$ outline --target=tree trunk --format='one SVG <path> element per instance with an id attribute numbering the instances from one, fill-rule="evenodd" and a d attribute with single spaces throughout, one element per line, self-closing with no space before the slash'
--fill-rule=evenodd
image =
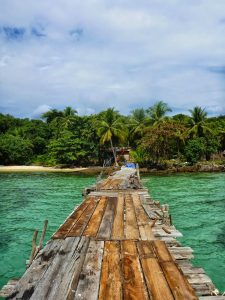
<path id="1" fill-rule="evenodd" d="M 117 167 L 118 165 L 118 163 L 117 163 L 115 150 L 113 146 L 112 139 L 110 139 L 111 148 L 113 153 L 115 164 Z"/>

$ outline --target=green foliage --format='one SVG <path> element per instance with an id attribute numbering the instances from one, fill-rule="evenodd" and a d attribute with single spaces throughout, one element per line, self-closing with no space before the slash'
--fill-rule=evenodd
<path id="1" fill-rule="evenodd" d="M 155 124 L 164 119 L 167 112 L 171 112 L 172 111 L 168 104 L 162 101 L 159 101 L 156 103 L 151 107 L 147 110 L 147 112 L 152 120 L 153 124 Z"/>
<path id="2" fill-rule="evenodd" d="M 48 146 L 48 152 L 49 154 L 57 164 L 74 165 L 80 165 L 85 166 L 91 161 L 93 161 L 96 156 L 96 152 L 95 145 L 89 141 L 78 137 L 70 132 L 65 132 L 60 138 L 51 140 Z"/>
<path id="3" fill-rule="evenodd" d="M 161 160 L 170 159 L 179 152 L 183 145 L 183 140 L 182 136 L 185 130 L 184 126 L 176 122 L 171 120 L 172 121 L 159 123 L 157 125 L 153 126 L 146 131 L 146 133 L 141 142 L 141 146 L 148 154 L 148 158 L 152 161 L 157 163 Z"/>
<path id="4" fill-rule="evenodd" d="M 139 140 L 143 137 L 144 133 L 151 123 L 151 121 L 149 117 L 147 117 L 146 111 L 142 108 L 140 109 L 136 109 L 132 111 L 131 110 L 131 115 L 127 123 L 128 124 L 129 134 L 128 140 L 129 140 L 131 146 L 137 147 L 139 143 Z"/>
<path id="5" fill-rule="evenodd" d="M 28 163 L 31 159 L 33 154 L 33 146 L 30 141 L 17 136 L 15 136 L 8 134 L 4 134 L 0 136 L 0 160 L 1 164 L 7 165 L 14 164 L 20 165 Z"/>
<path id="6" fill-rule="evenodd" d="M 205 142 L 204 138 L 194 138 L 196 139 L 189 140 L 186 146 L 185 145 L 184 155 L 188 163 L 192 165 L 198 162 L 204 154 L 205 152 Z"/>
<path id="7" fill-rule="evenodd" d="M 117 165 L 116 155 L 113 143 L 113 140 L 117 140 L 122 142 L 125 140 L 126 136 L 126 128 L 124 125 L 123 121 L 118 112 L 113 109 L 115 108 L 110 108 L 100 114 L 100 120 L 96 122 L 97 129 L 97 133 L 100 138 L 100 143 L 103 144 L 110 142 L 110 145 L 113 153 L 115 164 Z"/>
<path id="8" fill-rule="evenodd" d="M 147 152 L 140 148 L 137 148 L 137 149 L 130 152 L 131 158 L 133 162 L 134 160 L 134 162 L 139 164 L 140 167 L 142 167 L 146 166 L 146 164 L 148 157 Z"/>
<path id="9" fill-rule="evenodd" d="M 200 107 L 194 107 L 190 112 L 190 116 L 179 114 L 172 117 L 165 116 L 171 110 L 165 102 L 159 101 L 147 110 L 140 108 L 134 109 L 129 116 L 124 116 L 114 109 L 110 108 L 95 115 L 87 116 L 78 116 L 77 111 L 71 107 L 67 107 L 63 110 L 51 109 L 42 116 L 44 120 L 34 120 L 14 118 L 13 116 L 0 114 L 0 164 L 27 164 L 32 163 L 44 165 L 71 165 L 82 166 L 102 164 L 105 159 L 112 159 L 112 154 L 117 165 L 116 148 L 132 146 L 132 159 L 142 165 L 161 166 L 175 158 L 179 160 L 184 157 L 192 164 L 202 159 L 210 160 L 213 153 L 213 159 L 221 159 L 221 155 L 216 155 L 225 150 L 225 116 L 207 118 L 207 112 Z"/>
<path id="10" fill-rule="evenodd" d="M 196 137 L 203 137 L 208 133 L 212 133 L 212 131 L 209 125 L 207 123 L 206 125 L 206 120 L 207 112 L 203 109 L 200 107 L 197 106 L 192 109 L 194 110 L 189 110 L 191 114 L 190 124 L 190 128 L 187 132 L 187 136 Z"/>

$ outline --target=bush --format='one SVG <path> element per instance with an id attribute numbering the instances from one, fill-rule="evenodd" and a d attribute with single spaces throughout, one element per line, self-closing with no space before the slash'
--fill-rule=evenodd
<path id="1" fill-rule="evenodd" d="M 184 150 L 184 155 L 187 161 L 190 165 L 194 165 L 195 164 L 201 159 L 205 152 L 205 143 L 204 138 L 194 138 L 196 139 L 189 140 Z"/>
<path id="2" fill-rule="evenodd" d="M 5 165 L 12 164 L 16 164 L 20 165 L 25 164 L 31 160 L 33 153 L 33 146 L 31 142 L 18 136 L 14 136 L 9 134 L 5 134 L 0 136 L 0 163 Z"/>

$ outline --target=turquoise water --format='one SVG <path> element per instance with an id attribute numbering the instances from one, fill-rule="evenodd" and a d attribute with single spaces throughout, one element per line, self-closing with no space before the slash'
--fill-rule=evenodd
<path id="1" fill-rule="evenodd" d="M 200 173 L 198 174 L 184 174 L 144 177 L 142 180 L 145 186 L 149 188 L 151 196 L 156 200 L 159 200 L 163 203 L 168 203 L 173 222 L 177 229 L 181 231 L 183 235 L 181 239 L 182 245 L 189 246 L 194 250 L 195 259 L 193 261 L 194 265 L 203 267 L 220 291 L 225 291 L 225 173 Z"/>
<path id="2" fill-rule="evenodd" d="M 71 212 L 76 204 L 80 203 L 82 199 L 81 193 L 83 189 L 95 182 L 95 178 L 72 174 L 33 173 L 10 173 L 0 175 L 0 287 L 10 279 L 22 275 L 25 269 L 25 261 L 29 258 L 33 231 L 36 227 L 40 232 L 45 219 L 50 220 L 45 240 L 49 239 L 52 234 Z M 182 244 L 192 247 L 195 252 L 194 264 L 203 267 L 221 291 L 225 291 L 225 173 L 201 173 L 199 174 L 186 174 L 146 176 L 142 178 L 144 185 L 148 187 L 153 198 L 169 204 L 174 224 L 184 235 L 182 239 Z"/>
<path id="3" fill-rule="evenodd" d="M 65 219 L 71 212 L 76 204 L 80 203 L 82 199 L 82 190 L 87 186 L 95 182 L 95 177 L 90 177 L 78 176 L 73 174 L 31 173 L 12 173 L 8 174 L 0 174 L 0 269 L 0 288 L 4 284 L 11 278 L 15 278 L 22 275 L 25 270 L 25 262 L 30 256 L 32 236 L 34 229 L 39 229 L 39 238 L 44 219 L 48 219 L 49 223 L 46 235 L 45 241 L 47 241 Z"/>

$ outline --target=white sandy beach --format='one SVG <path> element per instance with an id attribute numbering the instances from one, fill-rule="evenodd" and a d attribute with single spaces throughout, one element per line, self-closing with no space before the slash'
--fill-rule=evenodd
<path id="1" fill-rule="evenodd" d="M 0 166 L 0 172 L 75 172 L 80 171 L 88 169 L 86 168 L 65 168 L 63 169 L 51 167 L 35 166 Z"/>

